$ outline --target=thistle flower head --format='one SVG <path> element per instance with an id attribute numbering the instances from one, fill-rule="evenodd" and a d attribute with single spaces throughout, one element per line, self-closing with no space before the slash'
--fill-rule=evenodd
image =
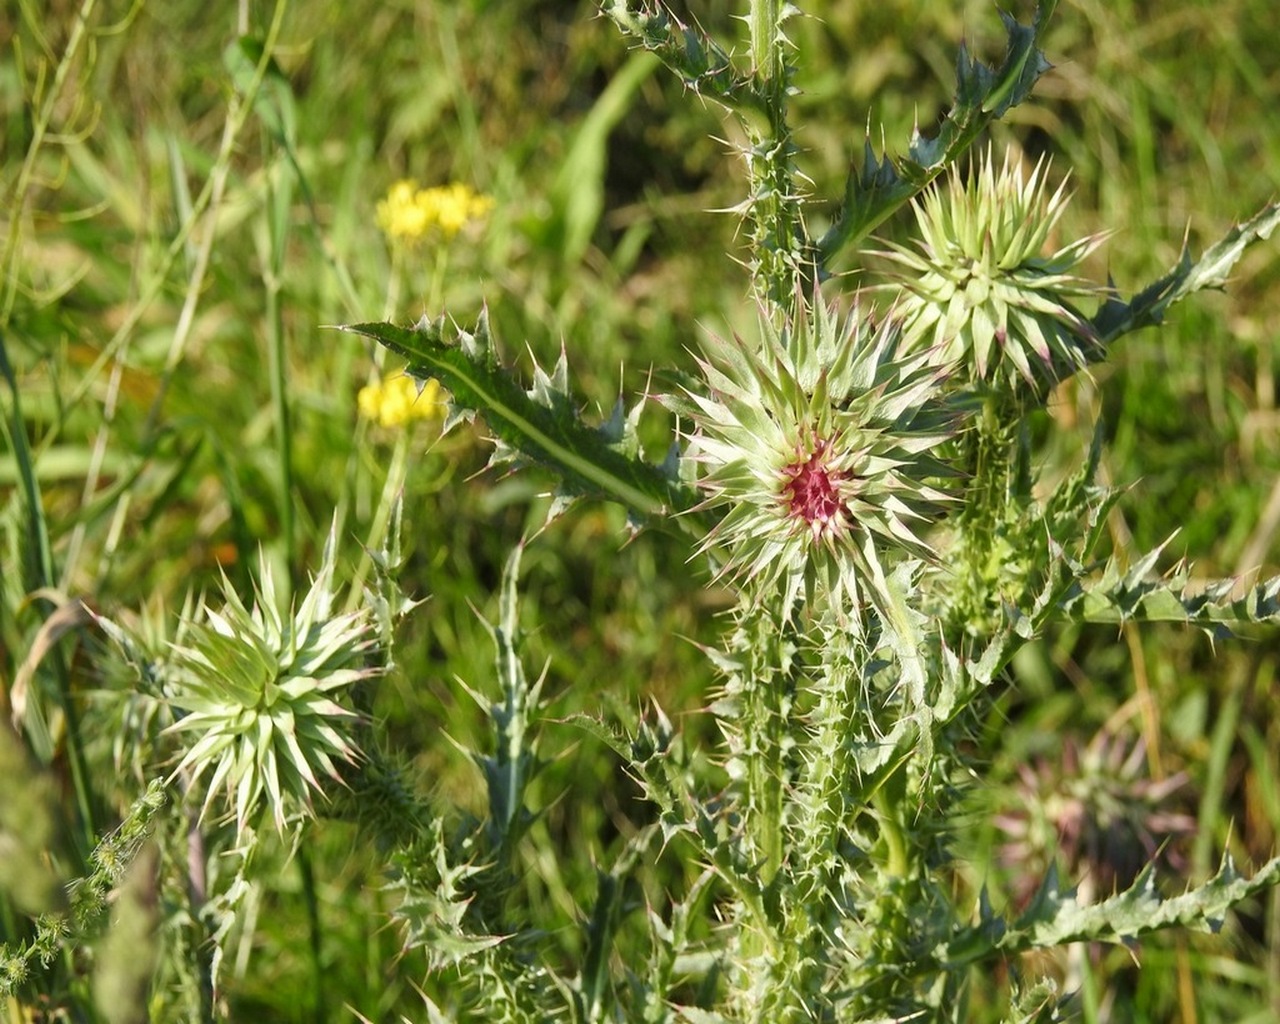
<path id="1" fill-rule="evenodd" d="M 887 255 L 906 270 L 898 276 L 903 296 L 897 301 L 907 345 L 911 350 L 928 349 L 934 362 L 955 369 L 960 380 L 985 382 L 1000 379 L 1012 386 L 1051 384 L 1083 367 L 1098 343 L 1091 325 L 1072 305 L 1075 299 L 1101 294 L 1102 288 L 1072 275 L 1078 264 L 1102 242 L 1103 235 L 1090 236 L 1048 255 L 1042 254 L 1069 200 L 1064 183 L 1049 194 L 1043 161 L 1026 178 L 1007 153 L 998 173 L 989 154 L 976 165 L 967 183 L 955 171 L 913 203 L 920 234 L 918 249 L 894 245 Z"/>
<path id="2" fill-rule="evenodd" d="M 1170 842 L 1194 833 L 1196 821 L 1177 807 L 1174 796 L 1188 784 L 1186 774 L 1180 773 L 1157 780 L 1146 775 L 1146 744 L 1140 739 L 1133 743 L 1104 729 L 1083 747 L 1073 736 L 1066 739 L 1060 765 L 1045 760 L 1020 766 L 1013 811 L 996 816 L 996 824 L 1007 836 L 999 855 L 1004 863 L 1017 865 L 1025 888 L 1016 895 L 1023 900 L 1030 899 L 1035 871 L 1026 869 L 1028 864 L 1040 866 L 1061 856 L 1074 876 L 1086 876 L 1097 892 L 1106 894 L 1128 888 L 1141 870 L 1154 860 L 1182 869 L 1180 847 Z"/>
<path id="3" fill-rule="evenodd" d="M 175 770 L 197 779 L 209 775 L 202 814 L 223 788 L 232 799 L 240 833 L 267 807 L 278 830 L 283 832 L 286 815 L 297 809 L 310 813 L 312 793 L 321 791 L 320 772 L 340 781 L 336 760 L 354 762 L 360 752 L 344 730 L 358 717 L 335 700 L 338 692 L 377 671 L 366 666 L 366 655 L 374 642 L 364 613 L 334 615 L 332 582 L 335 544 L 331 534 L 322 568 L 299 607 L 287 618 L 280 613 L 274 578 L 264 558 L 251 610 L 224 579 L 222 608 L 217 610 L 205 603 L 174 652 L 169 701 L 184 713 L 166 732 L 193 738 Z"/>
<path id="4" fill-rule="evenodd" d="M 817 296 L 810 307 L 797 297 L 798 317 L 778 328 L 768 314 L 762 315 L 763 337 L 759 347 L 714 341 L 702 366 L 709 394 L 690 393 L 685 407 L 695 422 L 693 449 L 702 465 L 706 505 L 725 513 L 702 547 L 720 552 L 726 577 L 781 590 L 788 609 L 801 593 L 822 593 L 843 608 L 861 611 L 869 600 L 882 609 L 891 601 L 883 559 L 892 549 L 928 559 L 932 552 L 915 531 L 930 522 L 947 495 L 925 481 L 944 472 L 929 452 L 950 435 L 950 418 L 934 400 L 938 374 L 920 358 L 897 361 L 898 329 L 889 321 L 878 327 L 855 312 L 842 320 Z"/>

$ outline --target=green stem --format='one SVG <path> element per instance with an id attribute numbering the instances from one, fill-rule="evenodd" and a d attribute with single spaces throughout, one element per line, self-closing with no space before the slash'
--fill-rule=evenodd
<path id="1" fill-rule="evenodd" d="M 887 796 L 885 788 L 881 788 L 873 798 L 872 802 L 877 812 L 877 819 L 886 852 L 886 859 L 883 866 L 886 874 L 892 878 L 905 879 L 909 876 L 911 860 L 904 832 L 902 828 L 898 810 Z"/>
<path id="2" fill-rule="evenodd" d="M 388 525 L 398 495 L 402 492 L 407 474 L 407 465 L 412 429 L 411 425 L 405 425 L 398 434 L 378 504 L 373 517 L 366 543 L 362 547 L 362 552 L 349 588 L 349 600 L 347 611 L 352 612 L 361 603 L 364 583 L 372 566 L 372 552 L 380 550 L 386 540 Z"/>
<path id="3" fill-rule="evenodd" d="M 782 4 L 775 0 L 751 0 L 748 18 L 750 37 L 750 49 L 756 77 L 770 92 L 774 83 L 785 77 L 784 57 L 779 43 L 777 26 L 782 12 Z"/>
<path id="4" fill-rule="evenodd" d="M 783 815 L 782 745 L 780 731 L 781 710 L 778 697 L 780 689 L 770 681 L 762 685 L 752 685 L 748 695 L 749 712 L 747 718 L 751 732 L 748 738 L 748 775 L 749 805 L 753 811 L 752 826 L 761 882 L 767 887 L 775 877 L 783 861 L 782 823 Z"/>
<path id="5" fill-rule="evenodd" d="M 786 648 L 786 630 L 779 615 L 771 608 L 762 608 L 752 614 L 750 622 L 745 623 L 750 654 L 742 683 L 741 754 L 746 763 L 744 815 L 762 888 L 769 886 L 778 874 L 784 859 L 784 814 L 786 759 L 786 725 L 793 681 L 791 660 Z"/>
<path id="6" fill-rule="evenodd" d="M 390 248 L 391 262 L 388 284 L 383 306 L 382 319 L 388 321 L 394 319 L 400 298 L 402 277 L 404 272 L 405 256 L 404 246 L 399 243 L 393 243 Z M 381 354 L 384 350 L 378 349 L 374 353 Z M 377 366 L 381 370 L 382 364 L 380 359 Z"/>
<path id="7" fill-rule="evenodd" d="M 443 309 L 444 289 L 447 272 L 449 253 L 448 243 L 442 239 L 436 247 L 435 262 L 431 277 L 426 308 L 430 315 L 435 315 Z"/>
<path id="8" fill-rule="evenodd" d="M 959 599 L 948 627 L 948 637 L 957 640 L 976 624 L 988 622 L 999 601 L 993 592 L 999 581 L 998 566 L 992 563 L 998 534 L 1007 521 L 1012 497 L 1016 488 L 1017 444 L 1017 426 L 1006 400 L 993 394 L 987 398 L 964 440 L 961 463 L 969 481 L 963 510 L 957 518 L 959 530 Z"/>
<path id="9" fill-rule="evenodd" d="M 318 1023 L 327 1019 L 326 1008 L 328 1004 L 325 994 L 324 971 L 321 955 L 321 945 L 322 933 L 316 884 L 310 856 L 304 847 L 297 850 L 303 897 L 306 908 L 308 927 L 309 951 L 313 980 L 313 1000 L 312 1019 Z"/>
<path id="10" fill-rule="evenodd" d="M 288 184 L 290 171 L 284 169 L 279 187 L 269 186 L 268 201 L 272 214 L 269 236 L 269 266 L 265 275 L 266 323 L 271 399 L 279 462 L 278 472 L 281 527 L 291 594 L 293 574 L 297 570 L 295 517 L 293 504 L 294 484 L 291 422 L 287 386 L 287 351 L 281 298 L 287 235 L 288 213 L 292 191 Z"/>
<path id="11" fill-rule="evenodd" d="M 971 447 L 967 461 L 971 480 L 965 514 L 967 518 L 983 520 L 989 526 L 992 518 L 1001 514 L 1007 502 L 1011 481 L 1010 475 L 1012 442 L 1011 431 L 1002 413 L 1004 404 L 998 396 L 992 395 L 985 400 L 971 436 Z"/>

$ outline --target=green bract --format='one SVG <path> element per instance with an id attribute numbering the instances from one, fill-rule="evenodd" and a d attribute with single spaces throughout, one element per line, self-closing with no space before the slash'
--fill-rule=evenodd
<path id="1" fill-rule="evenodd" d="M 377 671 L 366 666 L 366 655 L 374 643 L 365 614 L 332 615 L 333 538 L 323 565 L 299 608 L 288 619 L 281 617 L 274 579 L 264 558 L 251 611 L 224 579 L 224 606 L 219 612 L 203 604 L 200 618 L 190 625 L 184 644 L 174 646 L 172 704 L 187 712 L 166 731 L 198 734 L 172 774 L 189 771 L 193 778 L 209 775 L 202 814 L 222 787 L 233 797 L 238 832 L 243 831 L 266 805 L 278 830 L 283 831 L 287 814 L 295 810 L 310 811 L 312 791 L 320 792 L 319 771 L 339 780 L 335 759 L 354 762 L 360 751 L 341 729 L 357 717 L 330 696 Z"/>
<path id="2" fill-rule="evenodd" d="M 767 591 L 778 587 L 789 610 L 801 592 L 823 594 L 842 607 L 859 613 L 869 601 L 880 610 L 891 604 L 884 558 L 892 550 L 931 560 L 933 553 L 917 531 L 932 522 L 948 494 L 926 481 L 946 473 L 929 452 L 950 436 L 952 417 L 936 399 L 939 374 L 922 355 L 899 360 L 900 331 L 894 323 L 875 324 L 857 311 L 842 319 L 818 297 L 810 305 L 797 296 L 798 316 L 777 329 L 768 311 L 761 311 L 762 337 L 759 347 L 713 340 L 702 367 L 709 393 L 675 403 L 694 419 L 693 456 L 702 464 L 705 505 L 725 513 L 700 550 L 718 552 L 725 577 Z"/>
<path id="3" fill-rule="evenodd" d="M 989 381 L 999 377 L 1011 385 L 1053 383 L 1083 367 L 1098 343 L 1094 329 L 1072 304 L 1081 297 L 1100 296 L 1104 290 L 1073 275 L 1074 268 L 1101 243 L 1103 235 L 1088 236 L 1048 256 L 1041 255 L 1066 206 L 1065 182 L 1049 195 L 1042 161 L 1026 180 L 1008 153 L 997 174 L 989 152 L 975 167 L 966 183 L 954 169 L 943 184 L 929 189 L 913 203 L 921 238 L 916 248 L 893 245 L 888 255 L 907 270 L 898 278 L 902 293 L 895 311 L 902 319 L 906 349 L 929 351 L 932 362 L 955 369 L 959 381 Z"/>

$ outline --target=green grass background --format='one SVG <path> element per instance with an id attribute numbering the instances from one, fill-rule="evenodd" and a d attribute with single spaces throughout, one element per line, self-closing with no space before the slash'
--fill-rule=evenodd
<path id="1" fill-rule="evenodd" d="M 0 9 L 0 235 L 6 250 L 2 329 L 22 408 L 4 388 L 5 446 L 0 452 L 0 682 L 10 685 L 42 619 L 35 584 L 81 596 L 110 615 L 162 604 L 171 616 L 190 590 L 213 586 L 220 570 L 244 584 L 260 548 L 301 586 L 339 509 L 346 572 L 358 565 L 396 441 L 392 433 L 357 421 L 354 397 L 382 356 L 329 324 L 447 312 L 465 324 L 486 304 L 505 354 L 526 370 L 565 349 L 582 405 L 603 409 L 650 386 L 650 370 L 687 369 L 702 334 L 749 327 L 753 316 L 733 207 L 746 187 L 733 122 L 633 55 L 590 2 L 541 0 L 287 5 L 275 53 L 296 113 L 296 155 L 311 201 L 290 181 L 285 152 L 255 113 L 222 163 L 217 158 L 234 90 L 222 56 L 245 16 L 250 33 L 265 35 L 273 10 L 172 0 L 134 5 L 13 2 Z M 1199 250 L 1280 192 L 1280 52 L 1271 0 L 1087 1 L 1061 4 L 1046 47 L 1055 68 L 992 137 L 1071 174 L 1075 196 L 1063 233 L 1113 232 L 1089 271 L 1132 291 L 1173 264 L 1184 241 Z M 1164 330 L 1128 337 L 1090 379 L 1061 388 L 1039 428 L 1048 475 L 1078 458 L 1098 420 L 1108 436 L 1105 473 L 1130 489 L 1110 525 L 1115 548 L 1143 553 L 1172 536 L 1164 566 L 1185 555 L 1203 576 L 1280 572 L 1280 424 L 1275 405 L 1280 269 L 1275 240 L 1249 254 L 1230 289 L 1179 309 Z M 1280 821 L 1280 705 L 1274 636 L 1217 645 L 1187 630 L 1068 628 L 1025 651 L 990 736 L 978 737 L 995 806 L 1018 768 L 1109 726 L 1146 741 L 1151 774 L 1189 773 L 1173 802 L 1198 818 L 1182 853 L 1188 876 L 1205 877 L 1225 846 L 1248 864 L 1271 853 Z M 483 717 L 456 681 L 491 686 L 490 642 L 472 606 L 488 611 L 506 552 L 543 520 L 545 477 L 485 474 L 486 446 L 467 428 L 440 441 L 432 424 L 415 426 L 405 496 L 408 593 L 431 597 L 405 628 L 397 672 L 381 686 L 375 710 L 441 805 L 482 806 L 481 778 L 450 742 L 482 743 Z M 645 533 L 628 543 L 620 509 L 582 506 L 546 528 L 527 550 L 522 591 L 531 671 L 547 663 L 548 719 L 655 700 L 679 719 L 692 745 L 716 740 L 705 708 L 715 680 L 693 641 L 712 642 L 727 604 L 671 538 Z M 794 116 L 817 234 L 868 126 L 900 152 L 915 121 L 926 131 L 946 107 L 958 42 L 991 59 L 1003 38 L 995 9 L 984 2 L 818 2 L 793 28 L 798 68 Z M 234 1019 L 326 1020 L 421 1018 L 422 963 L 397 959 L 374 859 L 355 855 L 347 825 L 321 822 L 313 848 L 321 938 L 313 961 L 297 863 L 284 860 L 259 909 L 250 970 L 229 985 Z M 1128 952 L 1096 952 L 1077 964 L 1083 1020 L 1263 1022 L 1280 1018 L 1280 900 L 1248 907 L 1215 938 L 1172 936 Z M 646 815 L 612 756 L 582 734 L 546 725 L 535 803 L 544 811 L 526 847 L 528 898 L 552 921 L 547 955 L 572 962 L 582 940 L 575 916 L 595 885 L 593 865 Z M 402 176 L 430 185 L 464 181 L 497 200 L 484 229 L 452 244 L 443 276 L 432 251 L 395 265 L 373 218 L 376 201 Z M 53 562 L 33 569 L 32 515 L 22 500 L 15 428 L 31 447 Z M 86 702 L 103 683 L 91 639 L 71 635 L 60 647 L 67 677 Z M 677 9 L 743 49 L 735 6 L 715 0 Z M 218 211 L 175 242 L 203 188 L 226 171 Z M 84 12 L 88 37 L 61 83 L 53 73 Z M 659 455 L 672 426 L 655 407 L 644 430 Z M 999 870 L 978 858 L 972 873 L 1002 891 Z M 50 132 L 27 161 L 47 99 Z M 272 352 L 282 353 L 283 392 L 272 392 Z M 194 288 L 202 241 L 211 230 L 207 269 Z M 839 285 L 851 293 L 862 282 L 851 260 Z M 118 810 L 120 796 L 104 778 L 101 799 Z"/>

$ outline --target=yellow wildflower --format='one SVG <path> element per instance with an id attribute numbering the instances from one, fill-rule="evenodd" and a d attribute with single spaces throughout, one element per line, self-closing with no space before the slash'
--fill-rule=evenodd
<path id="1" fill-rule="evenodd" d="M 481 219 L 493 208 L 494 201 L 491 197 L 477 193 L 466 184 L 457 183 L 420 190 L 412 180 L 401 180 L 392 185 L 386 198 L 377 204 L 377 222 L 391 241 L 416 242 L 435 228 L 446 239 L 451 238 L 469 222 Z"/>
<path id="2" fill-rule="evenodd" d="M 445 237 L 453 237 L 467 222 L 482 219 L 494 205 L 492 197 L 478 194 L 464 184 L 454 183 L 444 187 L 425 190 L 419 194 L 419 202 L 434 213 L 435 220 Z"/>
<path id="3" fill-rule="evenodd" d="M 409 375 L 398 375 L 361 388 L 357 398 L 358 411 L 362 417 L 377 421 L 382 427 L 394 427 L 404 425 L 415 419 L 443 418 L 445 407 L 440 395 L 440 385 L 435 379 L 428 380 L 421 388 Z"/>
<path id="4" fill-rule="evenodd" d="M 392 186 L 386 198 L 377 204 L 376 215 L 378 225 L 391 240 L 402 239 L 411 240 L 421 237 L 430 227 L 426 212 L 416 201 L 415 182 L 401 179 Z"/>

